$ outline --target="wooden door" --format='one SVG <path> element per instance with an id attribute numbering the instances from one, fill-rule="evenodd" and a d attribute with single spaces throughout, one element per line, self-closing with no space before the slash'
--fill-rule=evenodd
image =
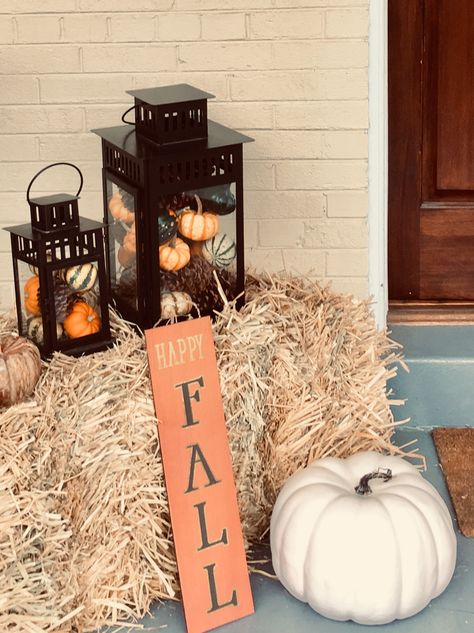
<path id="1" fill-rule="evenodd" d="M 395 300 L 474 301 L 474 0 L 388 0 L 389 54 L 388 58 L 389 80 L 389 298 Z"/>

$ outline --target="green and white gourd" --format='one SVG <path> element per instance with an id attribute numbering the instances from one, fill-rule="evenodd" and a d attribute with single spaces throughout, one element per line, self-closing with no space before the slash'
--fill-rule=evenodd
<path id="1" fill-rule="evenodd" d="M 34 317 L 29 319 L 27 323 L 27 336 L 37 344 L 41 345 L 44 339 L 43 334 L 43 324 L 42 317 Z M 63 328 L 60 322 L 56 322 L 56 333 L 57 339 L 61 338 L 63 334 Z"/>
<path id="2" fill-rule="evenodd" d="M 84 292 L 91 289 L 95 284 L 97 277 L 97 269 L 92 263 L 88 263 L 68 268 L 65 277 L 66 281 L 70 288 L 76 292 Z"/>
<path id="3" fill-rule="evenodd" d="M 161 319 L 169 319 L 186 315 L 192 310 L 193 304 L 191 296 L 184 292 L 175 291 L 171 292 L 166 291 L 161 294 Z"/>
<path id="4" fill-rule="evenodd" d="M 204 242 L 202 254 L 205 259 L 212 265 L 218 268 L 228 268 L 234 260 L 236 256 L 236 246 L 234 240 L 224 233 L 219 233 Z"/>

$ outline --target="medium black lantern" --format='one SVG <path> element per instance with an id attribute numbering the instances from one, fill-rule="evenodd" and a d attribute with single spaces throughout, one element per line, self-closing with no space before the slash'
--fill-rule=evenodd
<path id="1" fill-rule="evenodd" d="M 229 301 L 240 295 L 239 301 L 243 302 L 244 280 L 244 253 L 242 144 L 253 139 L 207 119 L 207 99 L 214 96 L 186 84 L 128 92 L 135 98 L 135 122 L 129 125 L 93 130 L 102 138 L 104 205 L 108 236 L 108 264 L 112 296 L 122 316 L 142 327 L 149 327 L 161 320 L 190 313 L 203 315 L 211 314 L 222 305 L 216 278 Z"/>
<path id="2" fill-rule="evenodd" d="M 31 223 L 7 228 L 11 235 L 11 241 L 19 333 L 33 340 L 38 346 L 44 358 L 57 350 L 73 356 L 101 350 L 111 345 L 111 340 L 108 309 L 108 280 L 105 266 L 104 227 L 102 223 L 79 217 L 78 199 L 83 183 L 82 172 L 72 163 L 55 163 L 39 171 L 29 184 L 26 197 L 30 208 Z M 80 185 L 76 196 L 60 194 L 30 199 L 31 187 L 38 176 L 46 170 L 57 165 L 66 165 L 76 169 L 80 177 Z"/>

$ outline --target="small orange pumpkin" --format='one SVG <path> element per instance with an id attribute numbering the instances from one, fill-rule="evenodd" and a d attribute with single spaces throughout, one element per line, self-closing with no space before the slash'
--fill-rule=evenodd
<path id="1" fill-rule="evenodd" d="M 133 223 L 129 231 L 125 235 L 123 241 L 123 247 L 129 254 L 134 255 L 136 252 L 136 242 L 135 223 Z"/>
<path id="2" fill-rule="evenodd" d="M 128 251 L 122 246 L 120 246 L 117 252 L 117 258 L 120 265 L 125 268 L 126 267 L 130 265 L 134 257 L 134 254 Z"/>
<path id="3" fill-rule="evenodd" d="M 135 218 L 135 213 L 131 211 L 124 205 L 122 197 L 120 193 L 116 192 L 109 200 L 109 209 L 112 216 L 116 219 L 125 222 L 127 225 L 133 222 Z"/>
<path id="4" fill-rule="evenodd" d="M 83 301 L 77 301 L 73 306 L 71 311 L 64 321 L 63 326 L 65 333 L 71 338 L 77 338 L 93 334 L 99 332 L 101 328 L 101 320 L 97 312 L 87 303 Z"/>
<path id="5" fill-rule="evenodd" d="M 39 303 L 39 290 L 40 286 L 39 282 L 39 278 L 36 274 L 35 276 L 29 278 L 24 286 L 24 305 L 27 312 L 32 315 L 37 316 L 41 314 L 41 311 Z"/>
<path id="6" fill-rule="evenodd" d="M 219 229 L 219 219 L 216 214 L 208 212 L 203 213 L 201 200 L 197 194 L 195 197 L 198 207 L 197 213 L 189 208 L 185 208 L 180 215 L 178 221 L 179 232 L 185 237 L 191 240 L 198 241 L 203 241 L 211 238 L 215 236 Z"/>
<path id="7" fill-rule="evenodd" d="M 190 250 L 188 244 L 179 238 L 174 238 L 172 241 L 159 247 L 159 261 L 161 269 L 168 271 L 177 271 L 187 265 L 190 259 Z"/>

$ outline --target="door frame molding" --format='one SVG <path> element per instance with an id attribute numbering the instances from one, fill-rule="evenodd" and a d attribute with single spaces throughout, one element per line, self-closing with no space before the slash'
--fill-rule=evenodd
<path id="1" fill-rule="evenodd" d="M 386 326 L 388 307 L 388 135 L 388 33 L 387 22 L 388 0 L 369 0 L 369 21 L 368 110 L 369 118 L 368 141 L 368 248 L 369 272 L 368 277 L 369 293 L 373 298 L 373 310 L 377 325 L 381 330 Z"/>

